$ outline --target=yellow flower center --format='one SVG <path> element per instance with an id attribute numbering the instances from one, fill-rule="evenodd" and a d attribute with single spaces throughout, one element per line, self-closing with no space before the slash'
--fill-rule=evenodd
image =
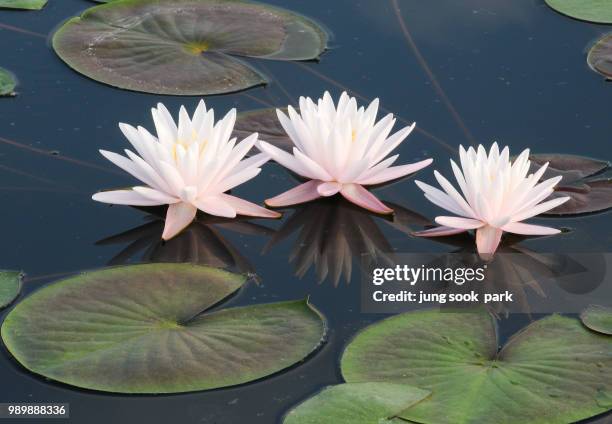
<path id="1" fill-rule="evenodd" d="M 195 55 L 199 55 L 209 50 L 209 44 L 205 42 L 193 42 L 185 45 L 185 50 L 189 53 Z"/>

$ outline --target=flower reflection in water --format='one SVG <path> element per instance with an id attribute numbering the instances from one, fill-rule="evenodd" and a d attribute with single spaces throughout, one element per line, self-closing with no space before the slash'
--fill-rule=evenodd
<path id="1" fill-rule="evenodd" d="M 228 230 L 239 234 L 269 236 L 273 233 L 273 229 L 248 221 L 249 218 L 227 219 L 210 216 L 200 216 L 179 235 L 168 241 L 161 240 L 160 236 L 164 228 L 164 221 L 162 216 L 148 215 L 149 222 L 140 226 L 98 241 L 96 244 L 102 246 L 128 244 L 108 262 L 109 266 L 137 262 L 171 262 L 192 263 L 227 269 L 234 272 L 253 273 L 255 267 L 225 238 L 220 230 Z"/>
<path id="2" fill-rule="evenodd" d="M 482 282 L 458 286 L 452 282 L 440 286 L 439 292 L 452 293 L 468 293 L 473 290 L 480 294 L 481 300 L 484 293 L 503 293 L 507 291 L 513 294 L 513 301 L 493 301 L 485 305 L 496 316 L 507 316 L 511 313 L 550 313 L 549 307 L 554 307 L 561 300 L 554 298 L 561 292 L 563 297 L 587 295 L 583 298 L 576 297 L 572 302 L 576 303 L 586 301 L 589 293 L 595 291 L 604 279 L 600 272 L 606 269 L 604 256 L 595 254 L 577 255 L 539 253 L 517 244 L 527 237 L 510 235 L 503 240 L 495 257 L 486 263 L 486 279 Z M 459 248 L 449 254 L 440 255 L 436 261 L 426 266 L 454 267 L 479 266 L 484 263 L 475 250 L 473 237 L 463 234 L 434 240 Z"/>
<path id="3" fill-rule="evenodd" d="M 319 200 L 295 207 L 293 213 L 273 236 L 264 249 L 264 253 L 269 252 L 274 246 L 297 232 L 297 238 L 289 254 L 289 261 L 294 263 L 296 276 L 301 278 L 313 267 L 319 284 L 328 279 L 336 287 L 342 278 L 348 285 L 352 279 L 353 261 L 357 261 L 362 268 L 361 272 L 368 273 L 373 266 L 395 266 L 394 250 L 381 230 L 377 221 L 393 223 L 386 218 L 355 206 L 343 199 L 319 199 Z M 411 222 L 415 225 L 422 225 L 426 218 L 402 208 L 398 205 L 392 205 L 397 215 L 402 215 L 402 226 L 407 227 Z"/>

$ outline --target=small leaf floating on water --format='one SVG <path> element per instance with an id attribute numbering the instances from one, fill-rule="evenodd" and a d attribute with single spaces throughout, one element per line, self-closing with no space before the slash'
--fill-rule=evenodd
<path id="1" fill-rule="evenodd" d="M 319 347 L 324 337 L 326 327 L 322 316 L 307 301 L 293 301 L 225 308 L 216 307 L 244 285 L 246 276 L 208 267 L 184 264 L 145 264 L 110 268 L 84 273 L 44 287 L 26 298 L 7 315 L 1 329 L 2 340 L 11 354 L 30 372 L 77 387 L 116 393 L 174 393 L 212 389 L 246 383 L 278 372 L 301 361 Z"/>
<path id="2" fill-rule="evenodd" d="M 150 93 L 174 95 L 206 95 L 234 92 L 267 83 L 266 76 L 235 56 L 279 60 L 307 60 L 316 58 L 326 49 L 328 35 L 322 28 L 311 20 L 300 15 L 272 6 L 240 0 L 123 0 L 110 2 L 88 9 L 79 17 L 72 18 L 55 33 L 52 43 L 57 54 L 73 69 L 95 80 L 120 88 Z"/>
<path id="3" fill-rule="evenodd" d="M 599 175 L 610 169 L 610 164 L 605 161 L 575 155 L 555 154 L 536 154 L 530 156 L 531 164 L 530 172 L 536 172 L 544 163 L 549 162 L 548 168 L 544 175 L 548 178 L 558 176 L 563 177 L 550 198 L 570 196 L 570 200 L 559 206 L 544 213 L 546 215 L 572 215 L 599 212 L 612 207 L 612 180 Z"/>

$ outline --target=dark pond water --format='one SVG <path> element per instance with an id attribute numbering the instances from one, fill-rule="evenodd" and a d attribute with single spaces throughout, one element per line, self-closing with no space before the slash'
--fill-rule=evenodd
<path id="1" fill-rule="evenodd" d="M 320 96 L 325 89 L 337 94 L 345 87 L 368 99 L 380 97 L 383 106 L 433 136 L 417 131 L 399 149 L 403 161 L 433 156 L 436 168 L 448 172 L 448 160 L 459 143 L 500 141 L 517 153 L 527 146 L 538 152 L 572 153 L 611 160 L 610 85 L 587 68 L 584 50 L 609 27 L 577 22 L 550 11 L 542 0 L 471 0 L 399 1 L 404 19 L 416 45 L 455 109 L 455 118 L 407 44 L 390 1 L 321 0 L 269 1 L 315 18 L 334 33 L 330 51 L 317 63 L 302 64 L 256 61 L 273 81 L 269 86 L 240 93 L 206 98 L 207 104 L 222 112 L 236 106 L 241 111 L 296 102 L 298 95 Z M 181 250 L 180 242 L 155 248 L 162 229 L 142 212 L 128 207 L 110 207 L 91 201 L 90 194 L 104 188 L 130 185 L 132 179 L 115 171 L 97 152 L 98 147 L 120 152 L 127 145 L 116 125 L 121 122 L 151 126 L 149 109 L 160 100 L 175 112 L 182 103 L 192 110 L 200 99 L 193 97 L 167 97 L 122 91 L 97 83 L 69 70 L 50 49 L 47 37 L 61 22 L 93 4 L 85 0 L 53 0 L 40 12 L 0 11 L 0 65 L 19 75 L 19 97 L 0 100 L 0 196 L 2 233 L 0 267 L 26 271 L 25 295 L 68 273 L 118 263 L 168 259 Z M 286 222 L 253 221 L 249 224 L 194 228 L 209 263 L 256 272 L 261 282 L 245 288 L 232 304 L 310 297 L 312 303 L 326 315 L 330 329 L 328 341 L 318 353 L 299 366 L 262 381 L 234 388 L 174 396 L 114 396 L 72 389 L 28 374 L 4 350 L 0 358 L 0 401 L 63 402 L 71 404 L 72 423 L 176 422 L 187 423 L 276 423 L 287 409 L 325 385 L 341 382 L 337 361 L 346 342 L 361 327 L 383 317 L 360 313 L 360 271 L 358 265 L 365 239 L 380 249 L 404 252 L 451 251 L 456 247 L 410 237 L 387 222 L 331 201 L 299 211 L 298 223 L 285 226 L 286 238 L 275 234 Z M 610 246 L 610 214 L 602 214 L 547 222 L 574 230 L 560 237 L 525 241 L 521 246 L 538 251 L 606 251 Z M 258 179 L 239 188 L 238 195 L 261 200 L 289 188 L 295 182 L 278 166 L 269 164 Z M 410 179 L 379 190 L 380 197 L 428 218 L 440 211 L 425 201 Z M 332 271 L 320 281 L 327 262 L 336 263 L 340 254 L 331 241 L 345 237 L 353 260 L 353 273 L 347 282 L 344 275 L 336 286 Z M 499 322 L 503 340 L 537 316 L 517 315 Z M 314 236 L 326 245 L 322 257 L 314 257 L 306 248 Z M 431 167 L 419 177 L 432 182 Z M 425 221 L 417 217 L 409 221 L 417 228 Z M 107 238 L 137 228 L 121 237 Z"/>

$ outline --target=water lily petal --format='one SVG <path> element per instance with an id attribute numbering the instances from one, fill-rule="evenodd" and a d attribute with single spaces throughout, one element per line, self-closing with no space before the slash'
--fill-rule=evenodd
<path id="1" fill-rule="evenodd" d="M 482 256 L 486 258 L 494 254 L 498 247 L 500 242 L 503 231 L 501 229 L 497 228 L 487 225 L 476 230 L 476 241 L 478 253 Z"/>
<path id="2" fill-rule="evenodd" d="M 415 180 L 415 184 L 425 193 L 425 197 L 433 203 L 442 208 L 461 216 L 465 216 L 465 211 L 459 206 L 455 200 L 451 198 L 448 194 L 434 187 L 420 181 Z"/>
<path id="3" fill-rule="evenodd" d="M 550 235 L 557 234 L 561 232 L 560 230 L 554 228 L 529 224 L 518 222 L 510 223 L 502 227 L 502 230 L 505 231 L 516 234 L 529 235 Z"/>
<path id="4" fill-rule="evenodd" d="M 434 219 L 437 223 L 443 226 L 462 229 L 467 230 L 476 229 L 484 226 L 485 224 L 481 221 L 474 219 L 464 218 L 460 217 L 444 216 L 439 216 Z"/>
<path id="5" fill-rule="evenodd" d="M 237 173 L 244 170 L 248 168 L 258 168 L 270 160 L 270 158 L 267 154 L 263 153 L 259 153 L 241 161 L 234 167 L 233 172 Z"/>
<path id="6" fill-rule="evenodd" d="M 168 240 L 174 237 L 190 224 L 195 218 L 197 210 L 193 205 L 183 202 L 179 202 L 169 206 L 166 216 L 165 224 L 162 236 L 162 240 Z"/>
<path id="7" fill-rule="evenodd" d="M 93 200 L 105 203 L 136 206 L 156 206 L 164 204 L 164 202 L 157 201 L 142 195 L 132 190 L 116 190 L 114 191 L 105 191 L 97 193 L 92 196 Z"/>
<path id="8" fill-rule="evenodd" d="M 124 135 L 136 150 L 139 155 L 147 162 L 153 162 L 155 157 L 150 146 L 149 139 L 144 139 L 139 130 L 128 124 L 120 123 L 119 126 L 120 129 Z"/>
<path id="9" fill-rule="evenodd" d="M 454 235 L 462 233 L 468 231 L 461 228 L 455 228 L 440 226 L 425 230 L 413 232 L 412 235 L 419 237 L 438 237 Z"/>
<path id="10" fill-rule="evenodd" d="M 322 183 L 320 180 L 311 180 L 270 199 L 265 200 L 266 205 L 273 207 L 280 207 L 298 204 L 307 202 L 321 197 L 317 190 L 318 185 Z"/>
<path id="11" fill-rule="evenodd" d="M 359 180 L 358 183 L 364 185 L 371 185 L 380 184 L 407 176 L 416 172 L 431 164 L 434 159 L 427 159 L 416 163 L 390 167 L 371 177 L 363 180 Z"/>
<path id="12" fill-rule="evenodd" d="M 118 167 L 127 172 L 139 180 L 150 186 L 156 186 L 156 183 L 151 179 L 133 162 L 129 159 L 123 156 L 113 152 L 102 150 L 98 150 L 102 155 L 111 162 Z"/>
<path id="13" fill-rule="evenodd" d="M 225 194 L 220 194 L 219 198 L 223 199 L 225 202 L 235 209 L 236 213 L 240 215 L 257 217 L 270 218 L 280 218 L 281 214 L 275 211 L 270 210 L 260 206 L 237 197 Z"/>
<path id="14" fill-rule="evenodd" d="M 434 174 L 436 179 L 445 192 L 460 206 L 468 217 L 475 217 L 476 215 L 473 209 L 469 205 L 464 198 L 453 186 L 449 181 L 436 170 L 435 169 Z"/>
<path id="15" fill-rule="evenodd" d="M 387 139 L 381 147 L 379 152 L 373 157 L 373 163 L 376 163 L 384 158 L 392 151 L 402 142 L 407 138 L 414 129 L 417 123 L 413 123 L 412 125 L 404 128 L 400 130 Z"/>
<path id="16" fill-rule="evenodd" d="M 249 168 L 239 172 L 231 175 L 224 180 L 220 182 L 216 185 L 216 192 L 223 193 L 254 178 L 256 176 L 261 172 L 261 168 Z"/>
<path id="17" fill-rule="evenodd" d="M 310 174 L 316 177 L 312 179 L 329 180 L 333 180 L 332 176 L 321 166 L 317 163 L 301 152 L 295 147 L 293 152 L 296 159 L 308 170 Z"/>
<path id="18" fill-rule="evenodd" d="M 237 214 L 236 209 L 225 200 L 224 200 L 220 195 L 198 198 L 194 203 L 197 207 L 199 209 L 211 215 L 223 217 L 228 218 L 235 218 Z"/>
<path id="19" fill-rule="evenodd" d="M 323 182 L 317 186 L 317 190 L 320 195 L 324 197 L 328 197 L 334 195 L 340 191 L 342 187 L 342 184 L 335 182 Z"/>
<path id="20" fill-rule="evenodd" d="M 382 161 L 375 165 L 367 169 L 366 171 L 359 175 L 359 178 L 354 183 L 363 184 L 360 182 L 368 179 L 377 175 L 387 169 L 399 158 L 399 154 L 391 156 Z"/>
<path id="21" fill-rule="evenodd" d="M 347 200 L 357 205 L 373 212 L 381 214 L 389 214 L 393 213 L 393 210 L 385 205 L 371 193 L 359 184 L 344 184 L 340 192 Z"/>
<path id="22" fill-rule="evenodd" d="M 163 192 L 147 187 L 137 186 L 132 188 L 133 191 L 141 195 L 146 198 L 148 198 L 154 201 L 159 202 L 159 204 L 171 204 L 176 203 L 180 201 L 177 197 L 171 196 Z"/>
<path id="23" fill-rule="evenodd" d="M 292 155 L 260 139 L 257 144 L 260 150 L 270 156 L 271 158 L 284 167 L 289 169 L 297 174 L 310 179 L 317 179 L 316 175 L 308 170 L 305 166 Z"/>
<path id="24" fill-rule="evenodd" d="M 240 142 L 233 148 L 225 161 L 223 169 L 221 171 L 213 181 L 213 184 L 218 182 L 234 171 L 235 168 L 244 157 L 251 149 L 257 141 L 258 137 L 257 133 L 254 133 L 249 136 Z"/>
<path id="25" fill-rule="evenodd" d="M 560 197 L 541 203 L 532 208 L 512 216 L 512 221 L 521 221 L 535 216 L 545 212 L 554 208 L 564 203 L 570 199 L 570 197 Z"/>

